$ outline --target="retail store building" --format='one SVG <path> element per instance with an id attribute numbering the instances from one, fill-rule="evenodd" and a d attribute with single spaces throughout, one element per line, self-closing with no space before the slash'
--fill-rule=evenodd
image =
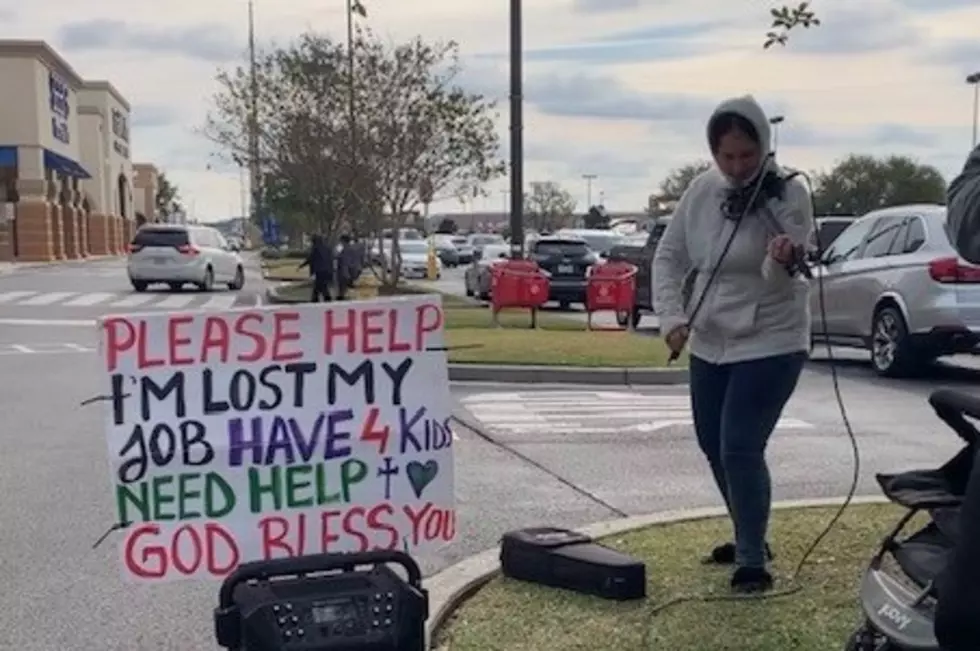
<path id="1" fill-rule="evenodd" d="M 109 81 L 85 81 L 62 57 L 43 41 L 0 41 L 0 82 L 6 90 L 0 106 L 0 260 L 46 261 L 123 253 L 134 229 L 133 182 L 130 135 L 130 105 Z"/>

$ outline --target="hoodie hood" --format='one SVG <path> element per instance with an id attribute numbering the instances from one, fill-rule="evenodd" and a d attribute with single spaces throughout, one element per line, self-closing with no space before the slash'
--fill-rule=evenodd
<path id="1" fill-rule="evenodd" d="M 947 194 L 947 223 L 950 237 L 959 254 L 972 263 L 980 265 L 980 147 L 976 147 L 969 156 L 962 172 L 949 186 Z"/>
<path id="2" fill-rule="evenodd" d="M 719 104 L 710 117 L 706 129 L 706 137 L 710 130 L 710 126 L 719 115 L 726 113 L 736 114 L 746 119 L 754 126 L 759 137 L 761 150 L 764 155 L 771 151 L 771 130 L 769 120 L 765 112 L 752 95 L 745 95 L 725 100 Z M 752 177 L 753 181 L 772 159 L 764 156 L 759 168 Z"/>

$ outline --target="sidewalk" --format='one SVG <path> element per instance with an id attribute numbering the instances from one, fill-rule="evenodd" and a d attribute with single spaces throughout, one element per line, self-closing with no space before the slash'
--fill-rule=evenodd
<path id="1" fill-rule="evenodd" d="M 43 262 L 0 262 L 0 276 L 12 273 L 38 268 L 48 268 L 60 266 L 73 266 L 118 259 L 122 259 L 122 255 L 106 255 L 102 256 L 90 256 L 82 259 L 68 260 L 59 260 Z"/>

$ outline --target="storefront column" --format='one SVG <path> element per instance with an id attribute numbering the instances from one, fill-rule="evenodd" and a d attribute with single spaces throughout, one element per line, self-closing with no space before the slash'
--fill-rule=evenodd
<path id="1" fill-rule="evenodd" d="M 74 203 L 74 193 L 70 187 L 68 179 L 62 179 L 62 185 L 59 204 L 62 221 L 64 255 L 66 259 L 72 260 L 81 258 L 77 215 Z"/>
<path id="2" fill-rule="evenodd" d="M 108 219 L 105 215 L 93 212 L 89 214 L 87 218 L 88 228 L 88 241 L 89 251 L 91 255 L 103 256 L 110 254 L 109 245 Z"/>
<path id="3" fill-rule="evenodd" d="M 10 262 L 14 260 L 14 217 L 16 204 L 9 202 L 5 198 L 0 201 L 0 262 Z"/>
<path id="4" fill-rule="evenodd" d="M 48 200 L 50 195 L 49 184 L 45 179 L 19 179 L 17 185 L 19 200 L 16 210 L 16 234 L 18 261 L 44 262 L 55 260 L 52 232 L 52 207 Z"/>

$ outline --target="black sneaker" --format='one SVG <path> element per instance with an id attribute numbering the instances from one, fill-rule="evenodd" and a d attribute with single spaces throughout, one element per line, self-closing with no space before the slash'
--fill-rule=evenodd
<path id="1" fill-rule="evenodd" d="M 747 567 L 738 567 L 732 575 L 731 583 L 731 587 L 734 592 L 740 594 L 751 594 L 765 592 L 773 588 L 773 579 L 771 575 L 765 568 Z"/>
<path id="2" fill-rule="evenodd" d="M 736 552 L 736 548 L 734 543 L 729 542 L 718 546 L 713 549 L 708 557 L 703 559 L 703 564 L 714 565 L 733 565 L 735 562 Z M 768 543 L 767 542 L 765 548 L 767 560 L 771 562 L 774 556 Z"/>

